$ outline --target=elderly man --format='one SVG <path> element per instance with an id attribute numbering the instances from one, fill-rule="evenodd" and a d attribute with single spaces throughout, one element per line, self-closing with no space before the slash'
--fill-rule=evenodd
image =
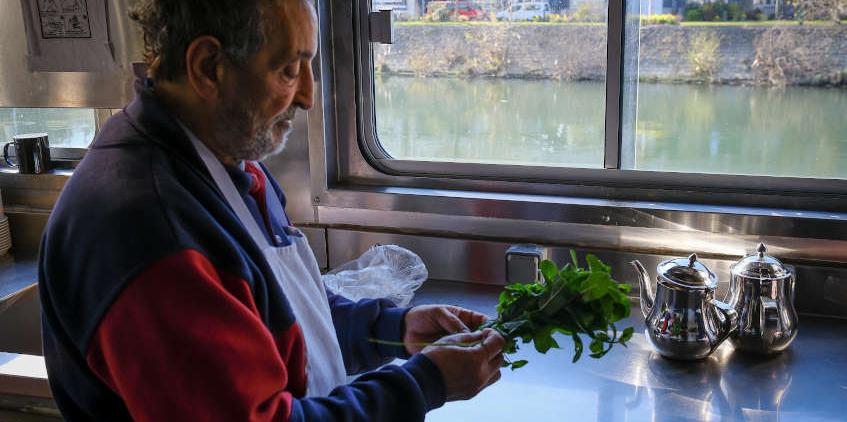
<path id="1" fill-rule="evenodd" d="M 313 99 L 312 59 L 316 50 L 316 18 L 312 6 L 304 0 L 219 0 L 213 5 L 201 0 L 147 0 L 132 15 L 143 28 L 148 69 L 136 81 L 137 98 L 106 124 L 66 187 L 52 215 L 43 239 L 39 281 L 43 303 L 44 349 L 54 398 L 67 420 L 224 420 L 422 420 L 426 412 L 449 400 L 469 398 L 499 378 L 503 338 L 490 330 L 471 333 L 484 319 L 482 315 L 456 307 L 431 305 L 399 310 L 383 300 L 351 301 L 324 291 L 315 259 L 303 236 L 286 220 L 283 192 L 258 160 L 282 150 L 296 109 L 310 109 Z M 375 368 L 398 356 L 409 359 L 401 366 L 388 365 L 346 384 L 346 375 Z M 370 342 L 374 337 L 399 342 L 400 347 Z"/>

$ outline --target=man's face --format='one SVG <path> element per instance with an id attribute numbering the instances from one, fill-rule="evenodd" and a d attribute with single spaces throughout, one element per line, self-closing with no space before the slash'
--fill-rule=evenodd
<path id="1" fill-rule="evenodd" d="M 250 160 L 259 160 L 279 152 L 284 148 L 297 108 L 306 110 L 311 108 L 313 99 L 313 78 L 311 62 L 316 50 L 315 20 L 313 9 L 303 0 L 279 0 L 275 5 L 267 8 L 265 18 L 265 42 L 258 52 L 243 66 L 230 65 L 223 79 L 221 93 L 216 110 L 217 120 L 211 123 L 216 126 L 215 149 L 235 161 Z"/>

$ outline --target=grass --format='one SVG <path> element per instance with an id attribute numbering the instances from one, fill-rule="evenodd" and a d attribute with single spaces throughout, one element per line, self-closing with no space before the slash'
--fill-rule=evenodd
<path id="1" fill-rule="evenodd" d="M 542 22 L 520 21 L 509 22 L 505 21 L 483 21 L 449 22 L 409 21 L 399 21 L 394 24 L 400 26 L 499 26 L 503 25 L 522 26 L 606 26 L 606 22 Z M 681 22 L 679 26 L 689 26 L 730 27 L 734 26 L 743 27 L 778 26 L 782 27 L 795 26 L 812 26 L 816 27 L 827 26 L 837 26 L 835 22 L 831 21 L 806 21 L 801 25 L 795 21 L 786 21 L 753 21 L 731 22 Z M 847 26 L 847 20 L 842 20 L 841 24 Z M 651 26 L 661 26 L 659 25 L 648 25 Z"/>
<path id="2" fill-rule="evenodd" d="M 825 21 L 804 21 L 803 25 L 801 25 L 796 21 L 782 21 L 753 21 L 731 22 L 681 22 L 680 26 L 739 26 L 743 27 L 760 26 L 838 26 L 835 22 L 829 20 Z M 847 20 L 840 22 L 843 24 L 847 24 Z"/>
<path id="3" fill-rule="evenodd" d="M 507 25 L 518 26 L 606 26 L 606 22 L 582 22 L 578 23 L 566 22 L 543 22 L 521 21 L 478 21 L 456 22 L 441 22 L 419 21 L 399 21 L 394 24 L 398 26 L 485 26 L 503 26 Z"/>

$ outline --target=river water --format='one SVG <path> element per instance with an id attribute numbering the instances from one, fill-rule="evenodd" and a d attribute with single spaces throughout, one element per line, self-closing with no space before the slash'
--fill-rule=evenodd
<path id="1" fill-rule="evenodd" d="M 847 179 L 847 88 L 776 88 L 706 85 L 650 84 L 640 83 L 637 90 L 637 100 L 625 107 L 624 116 L 624 167 L 644 170 L 785 176 Z M 375 88 L 378 139 L 391 155 L 401 159 L 598 168 L 603 167 L 605 84 L 593 82 L 569 82 L 546 80 L 427 78 L 377 76 Z"/>

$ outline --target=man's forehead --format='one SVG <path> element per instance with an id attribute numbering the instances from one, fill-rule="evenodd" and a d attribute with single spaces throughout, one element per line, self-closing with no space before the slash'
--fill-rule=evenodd
<path id="1" fill-rule="evenodd" d="M 265 11 L 271 14 L 271 20 L 284 20 L 305 21 L 314 24 L 315 16 L 315 10 L 313 4 L 307 0 L 276 0 L 269 3 Z"/>
<path id="2" fill-rule="evenodd" d="M 267 40 L 267 44 L 281 47 L 286 50 L 284 54 L 313 57 L 315 53 L 317 41 L 317 24 L 313 6 L 307 0 L 276 0 L 266 11 L 265 21 Z"/>

